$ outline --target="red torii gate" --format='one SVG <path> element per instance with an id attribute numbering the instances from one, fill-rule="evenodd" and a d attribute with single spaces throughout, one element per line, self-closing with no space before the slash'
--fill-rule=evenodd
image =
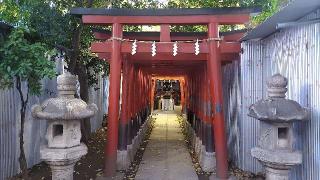
<path id="1" fill-rule="evenodd" d="M 186 107 L 201 120 L 201 123 L 213 125 L 214 138 L 217 166 L 217 177 L 223 179 L 228 178 L 227 152 L 224 119 L 222 108 L 223 99 L 222 92 L 221 65 L 239 59 L 240 45 L 238 41 L 244 32 L 239 32 L 228 34 L 219 34 L 219 25 L 226 25 L 243 24 L 249 21 L 250 13 L 255 13 L 259 10 L 252 8 L 211 8 L 189 9 L 105 9 L 83 8 L 73 8 L 70 14 L 81 15 L 84 24 L 95 25 L 112 26 L 112 33 L 98 30 L 94 31 L 96 39 L 100 41 L 92 43 L 91 51 L 98 54 L 101 59 L 107 59 L 110 63 L 109 116 L 108 120 L 107 143 L 105 153 L 105 176 L 113 176 L 116 169 L 117 147 L 129 144 L 134 133 L 136 126 L 134 119 L 138 117 L 146 118 L 149 112 L 152 99 L 154 95 L 154 81 L 152 77 L 176 76 L 185 77 L 182 86 Z M 207 33 L 176 33 L 170 32 L 170 25 L 205 25 L 209 28 Z M 160 25 L 160 32 L 123 32 L 123 25 Z M 119 115 L 120 82 L 121 70 L 123 74 L 121 115 Z M 194 43 L 195 39 L 206 39 L 199 43 L 200 54 L 195 55 Z M 132 56 L 132 41 L 124 41 L 124 39 L 137 40 L 137 53 Z M 151 41 L 156 41 L 156 55 L 151 57 Z M 172 56 L 172 48 L 176 40 L 178 42 L 178 55 Z M 118 139 L 119 119 L 120 118 L 120 136 Z M 210 112 L 206 111 L 210 106 Z M 220 35 L 225 36 L 222 40 Z"/>

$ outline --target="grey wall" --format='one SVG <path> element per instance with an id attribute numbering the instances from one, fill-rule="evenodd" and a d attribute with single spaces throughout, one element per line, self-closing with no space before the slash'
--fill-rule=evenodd
<path id="1" fill-rule="evenodd" d="M 228 133 L 229 155 L 233 162 L 239 167 L 244 170 L 256 173 L 262 171 L 261 165 L 254 159 L 250 156 L 250 149 L 257 145 L 259 126 L 258 121 L 247 116 L 248 111 L 248 107 L 259 99 L 266 97 L 266 79 L 276 73 L 281 73 L 289 79 L 287 98 L 297 101 L 303 106 L 310 108 L 311 112 L 311 117 L 310 121 L 304 124 L 296 124 L 295 129 L 297 136 L 295 147 L 303 152 L 303 164 L 296 167 L 291 174 L 291 179 L 302 180 L 316 180 L 320 179 L 320 23 L 318 23 L 283 29 L 260 41 L 248 41 L 242 43 L 243 52 L 240 62 L 235 62 L 223 68 L 224 78 L 228 83 L 224 83 L 225 109 L 226 119 L 228 127 Z M 319 10 L 303 18 L 300 21 L 309 19 L 320 18 L 320 10 Z"/>
<path id="2" fill-rule="evenodd" d="M 5 179 L 5 178 L 16 174 L 19 170 L 18 158 L 19 156 L 19 141 L 20 121 L 20 101 L 18 92 L 14 89 L 8 90 L 0 90 L 0 180 Z M 31 97 L 29 103 L 26 116 L 24 139 L 25 141 L 25 146 L 24 146 L 28 164 L 28 168 L 40 162 L 40 146 L 46 143 L 45 136 L 46 128 L 47 126 L 46 121 L 33 119 L 30 113 L 30 109 L 33 104 L 38 104 L 51 97 L 56 97 L 56 79 L 52 80 L 43 80 L 43 90 L 40 97 Z M 89 93 L 89 101 L 96 104 L 99 110 L 97 114 L 91 120 L 91 131 L 94 131 L 101 126 L 103 118 L 105 102 L 104 100 L 105 94 L 108 94 L 108 89 L 105 90 L 104 85 L 107 82 L 101 78 L 98 84 L 95 88 L 90 88 Z"/>

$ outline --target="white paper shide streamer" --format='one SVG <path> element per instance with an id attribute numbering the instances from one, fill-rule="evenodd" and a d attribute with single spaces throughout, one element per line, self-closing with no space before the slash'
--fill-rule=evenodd
<path id="1" fill-rule="evenodd" d="M 156 54 L 156 43 L 157 42 L 153 41 L 151 50 L 152 52 L 152 56 L 155 56 Z"/>
<path id="2" fill-rule="evenodd" d="M 195 55 L 197 55 L 201 52 L 200 51 L 199 41 L 198 38 L 195 44 Z"/>
<path id="3" fill-rule="evenodd" d="M 135 40 L 132 44 L 132 50 L 131 54 L 133 55 L 137 53 L 137 40 Z"/>
<path id="4" fill-rule="evenodd" d="M 176 41 L 173 45 L 173 56 L 176 56 L 177 55 L 178 47 L 178 42 Z"/>

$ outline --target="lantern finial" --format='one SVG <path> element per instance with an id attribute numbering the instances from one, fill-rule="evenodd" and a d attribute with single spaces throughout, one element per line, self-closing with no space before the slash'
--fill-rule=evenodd
<path id="1" fill-rule="evenodd" d="M 285 98 L 286 96 L 288 80 L 285 77 L 278 73 L 278 74 L 273 75 L 267 82 L 268 90 L 267 88 L 268 93 L 268 97 L 271 98 Z"/>

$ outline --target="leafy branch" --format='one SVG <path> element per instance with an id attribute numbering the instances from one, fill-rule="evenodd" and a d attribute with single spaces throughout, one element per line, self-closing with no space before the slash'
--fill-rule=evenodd
<path id="1" fill-rule="evenodd" d="M 39 95 L 41 92 L 41 80 L 46 77 L 51 78 L 55 77 L 54 63 L 48 60 L 49 53 L 43 44 L 39 43 L 30 43 L 26 38 L 26 30 L 22 28 L 18 28 L 13 30 L 8 38 L 0 49 L 0 88 L 5 89 L 15 87 L 19 93 L 21 106 L 20 109 L 20 126 L 21 126 L 19 135 L 20 139 L 19 143 L 20 147 L 20 153 L 19 158 L 20 168 L 22 172 L 24 179 L 28 179 L 27 163 L 23 147 L 24 143 L 24 127 L 26 112 L 27 105 L 29 100 L 29 95 Z M 27 88 L 26 92 L 23 88 L 22 84 L 26 82 Z"/>

